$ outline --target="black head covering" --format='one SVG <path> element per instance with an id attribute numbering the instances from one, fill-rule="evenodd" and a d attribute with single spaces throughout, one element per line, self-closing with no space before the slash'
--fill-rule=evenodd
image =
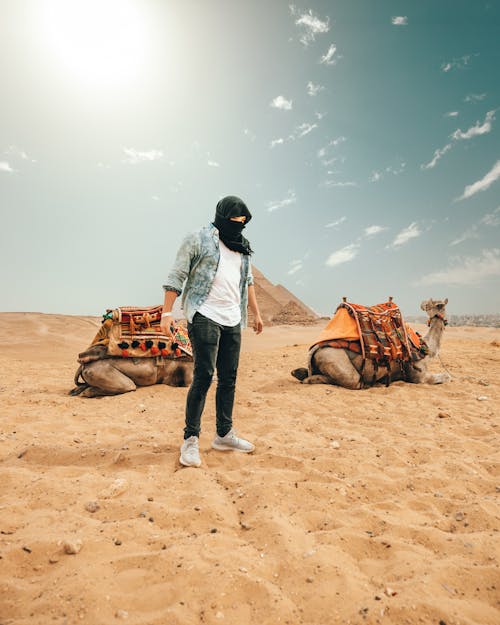
<path id="1" fill-rule="evenodd" d="M 252 253 L 250 245 L 248 241 L 242 234 L 243 230 L 252 217 L 250 212 L 243 200 L 235 196 L 227 196 L 218 202 L 216 209 L 215 218 L 213 223 L 218 230 L 220 239 L 230 249 L 248 255 Z M 241 215 L 246 217 L 245 223 L 231 221 L 230 217 L 240 217 Z"/>

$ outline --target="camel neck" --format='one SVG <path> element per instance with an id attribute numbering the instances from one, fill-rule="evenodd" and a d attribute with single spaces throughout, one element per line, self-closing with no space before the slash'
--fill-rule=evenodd
<path id="1" fill-rule="evenodd" d="M 444 319 L 436 316 L 431 319 L 430 324 L 429 330 L 424 338 L 425 342 L 426 342 L 429 349 L 429 356 L 434 357 L 438 355 L 443 332 L 445 327 Z"/>

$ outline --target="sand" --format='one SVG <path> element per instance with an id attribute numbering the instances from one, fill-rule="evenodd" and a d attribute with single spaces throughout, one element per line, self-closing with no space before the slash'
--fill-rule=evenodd
<path id="1" fill-rule="evenodd" d="M 0 625 L 73 624 L 105 625 L 122 621 L 131 625 L 250 624 L 428 624 L 497 625 L 500 621 L 499 519 L 500 515 L 499 434 L 500 331 L 492 328 L 447 328 L 440 358 L 454 378 L 448 385 L 432 386 L 397 383 L 354 392 L 331 386 L 303 386 L 290 376 L 290 369 L 305 365 L 307 346 L 320 327 L 271 327 L 260 336 L 245 331 L 234 426 L 258 446 L 254 455 L 215 452 L 209 448 L 214 428 L 214 397 L 211 389 L 203 419 L 201 468 L 181 468 L 178 462 L 186 389 L 155 385 L 122 396 L 91 399 L 67 396 L 76 368 L 76 354 L 88 345 L 99 323 L 95 318 L 4 312 L 0 316 L 0 471 Z M 438 360 L 430 370 L 443 370 Z"/>

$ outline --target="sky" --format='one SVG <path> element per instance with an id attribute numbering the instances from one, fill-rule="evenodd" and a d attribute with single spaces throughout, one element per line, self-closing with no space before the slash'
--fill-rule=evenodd
<path id="1" fill-rule="evenodd" d="M 499 59 L 500 2 L 496 0 L 331 0 L 290 3 L 272 0 L 0 0 L 0 310 L 100 315 L 108 308 L 128 305 L 147 306 L 163 302 L 162 287 L 184 235 L 211 222 L 219 198 L 235 194 L 245 201 L 254 217 L 244 232 L 254 249 L 253 263 L 275 284 L 282 284 L 320 314 L 332 314 L 342 297 L 371 306 L 393 296 L 405 314 L 416 314 L 423 299 L 449 297 L 449 314 L 500 314 L 500 102 Z"/>

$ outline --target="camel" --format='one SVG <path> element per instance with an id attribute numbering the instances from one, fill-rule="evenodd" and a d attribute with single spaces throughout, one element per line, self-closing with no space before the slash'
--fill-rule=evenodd
<path id="1" fill-rule="evenodd" d="M 372 361 L 367 359 L 362 371 L 362 356 L 355 352 L 341 348 L 313 346 L 309 351 L 309 369 L 299 368 L 294 370 L 290 373 L 303 384 L 331 384 L 354 390 L 365 388 L 372 383 L 375 371 Z M 413 383 L 441 384 L 450 381 L 451 377 L 448 373 L 431 373 L 427 372 L 428 361 L 439 354 L 442 336 L 446 323 L 446 314 L 445 307 L 448 301 L 447 297 L 444 301 L 430 299 L 422 302 L 421 307 L 428 315 L 429 330 L 424 338 L 428 348 L 428 354 L 416 362 L 405 362 L 402 369 L 398 367 L 391 371 L 390 381 L 403 380 Z M 387 370 L 383 367 L 375 374 L 375 381 L 379 382 L 387 376 Z"/>
<path id="2" fill-rule="evenodd" d="M 193 365 L 192 361 L 176 359 L 172 360 L 164 360 L 159 366 L 155 357 L 125 358 L 108 355 L 106 345 L 93 345 L 79 355 L 78 360 L 80 364 L 74 379 L 76 386 L 68 393 L 73 396 L 94 397 L 116 395 L 136 390 L 137 387 L 158 384 L 165 384 L 176 387 L 190 386 L 193 375 Z M 78 381 L 82 378 L 83 382 Z"/>

